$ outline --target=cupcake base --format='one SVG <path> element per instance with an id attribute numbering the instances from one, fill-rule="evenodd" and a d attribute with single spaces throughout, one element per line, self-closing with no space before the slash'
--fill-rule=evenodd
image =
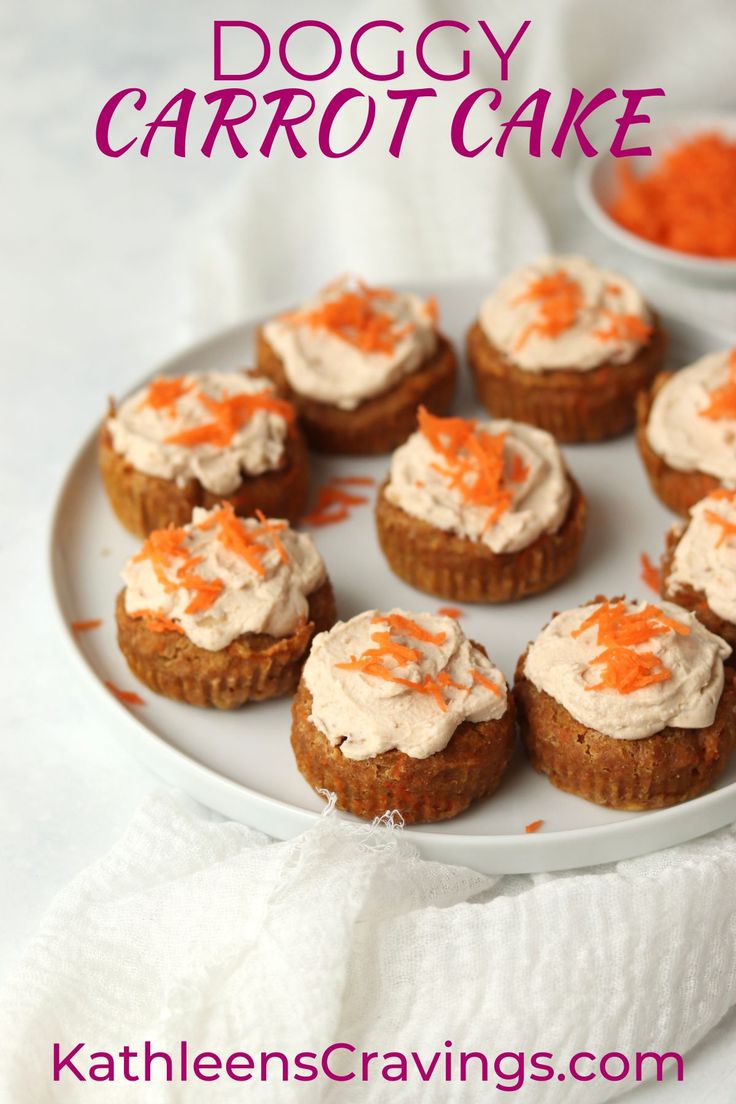
<path id="1" fill-rule="evenodd" d="M 185 636 L 175 632 L 151 632 L 142 619 L 132 618 L 125 611 L 124 590 L 119 593 L 116 605 L 118 644 L 133 674 L 154 692 L 175 700 L 198 706 L 232 709 L 251 701 L 265 700 L 294 693 L 313 637 L 319 632 L 329 629 L 336 621 L 336 609 L 331 584 L 327 578 L 309 597 L 309 620 L 288 637 L 278 638 L 265 634 L 246 633 L 219 651 L 209 651 L 196 646 Z"/>
<path id="2" fill-rule="evenodd" d="M 120 454 L 114 450 L 109 431 L 104 423 L 99 436 L 98 458 L 104 486 L 113 511 L 125 528 L 137 536 L 146 537 L 151 531 L 173 525 L 178 527 L 190 522 L 194 507 L 211 508 L 223 502 L 231 503 L 237 515 L 248 517 L 260 508 L 267 517 L 284 518 L 295 523 L 305 511 L 309 490 L 308 457 L 304 442 L 299 432 L 291 429 L 286 441 L 282 468 L 256 476 L 244 477 L 238 488 L 228 495 L 217 495 L 206 489 L 194 478 L 183 485 L 138 471 Z"/>
<path id="3" fill-rule="evenodd" d="M 724 687 L 713 725 L 697 730 L 668 726 L 652 736 L 639 740 L 616 739 L 586 727 L 574 719 L 567 710 L 547 693 L 536 688 L 523 674 L 526 652 L 518 662 L 514 691 L 522 740 L 532 765 L 560 789 L 600 805 L 622 810 L 637 811 L 659 809 L 680 803 L 703 793 L 723 770 L 736 743 L 736 672 L 726 667 Z"/>
<path id="4" fill-rule="evenodd" d="M 606 363 L 587 371 L 553 369 L 540 372 L 529 372 L 518 367 L 488 339 L 478 321 L 470 329 L 467 340 L 467 351 L 478 397 L 493 416 L 526 422 L 548 431 L 559 441 L 567 443 L 600 441 L 624 433 L 634 425 L 636 394 L 648 386 L 662 365 L 667 340 L 659 323 L 655 318 L 653 333 L 647 343 L 627 364 Z"/>
<path id="5" fill-rule="evenodd" d="M 257 340 L 257 371 L 272 381 L 281 396 L 289 400 L 297 410 L 301 425 L 310 446 L 318 451 L 331 454 L 360 455 L 378 455 L 391 451 L 403 442 L 416 428 L 416 413 L 419 405 L 423 405 L 433 414 L 444 415 L 448 410 L 455 391 L 457 368 L 456 356 L 450 342 L 439 334 L 436 352 L 428 361 L 389 390 L 362 403 L 355 410 L 343 410 L 301 395 L 290 388 L 281 358 L 276 354 L 260 331 Z"/>
<path id="6" fill-rule="evenodd" d="M 488 796 L 496 790 L 507 767 L 514 746 L 514 707 L 510 697 L 505 715 L 497 720 L 479 723 L 464 722 L 456 730 L 447 746 L 441 751 L 424 759 L 412 758 L 397 750 L 388 751 L 366 760 L 349 760 L 310 721 L 312 702 L 311 693 L 301 682 L 292 706 L 292 728 L 291 741 L 299 771 L 313 788 L 328 790 L 335 794 L 337 806 L 361 818 L 372 819 L 396 809 L 407 824 L 435 822 L 456 816 L 474 802 Z"/>
<path id="7" fill-rule="evenodd" d="M 379 543 L 392 571 L 411 586 L 441 598 L 455 601 L 497 603 L 515 600 L 550 589 L 572 570 L 583 541 L 586 516 L 585 499 L 576 482 L 570 477 L 572 493 L 567 515 L 557 532 L 541 535 L 527 547 L 512 553 L 494 553 L 484 544 L 447 532 L 411 515 L 388 501 L 385 494 L 386 482 L 380 489 L 376 507 L 376 521 Z"/>
<path id="8" fill-rule="evenodd" d="M 670 531 L 667 535 L 666 547 L 661 561 L 662 597 L 692 612 L 706 628 L 726 641 L 736 651 L 736 624 L 725 620 L 712 610 L 708 603 L 705 593 L 696 589 L 689 585 L 680 585 L 670 587 L 667 583 L 667 577 L 672 570 L 675 551 L 682 534 Z M 733 665 L 736 661 L 736 655 L 732 654 L 725 662 Z"/>
<path id="9" fill-rule="evenodd" d="M 651 447 L 647 435 L 647 426 L 653 402 L 658 392 L 672 377 L 672 373 L 658 373 L 650 390 L 640 393 L 636 402 L 637 424 L 637 445 L 653 491 L 664 505 L 682 516 L 687 517 L 690 509 L 695 503 L 721 486 L 720 480 L 701 471 L 683 471 L 673 468 Z"/>

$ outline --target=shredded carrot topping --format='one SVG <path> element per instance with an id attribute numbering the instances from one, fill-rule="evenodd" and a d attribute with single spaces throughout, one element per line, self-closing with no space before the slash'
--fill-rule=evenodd
<path id="1" fill-rule="evenodd" d="M 290 423 L 294 421 L 294 410 L 290 403 L 277 397 L 267 390 L 253 394 L 226 395 L 220 399 L 215 399 L 203 392 L 198 393 L 199 401 L 213 417 L 212 421 L 173 434 L 165 439 L 165 443 L 181 445 L 185 447 L 194 447 L 205 444 L 211 444 L 222 448 L 229 444 L 235 434 L 259 411 L 263 410 L 280 416 Z"/>
<path id="2" fill-rule="evenodd" d="M 641 580 L 659 595 L 661 593 L 662 583 L 661 573 L 657 567 L 653 564 L 650 558 L 646 553 L 642 553 L 640 557 L 641 567 Z"/>
<path id="3" fill-rule="evenodd" d="M 702 133 L 675 146 L 646 174 L 637 176 L 627 164 L 618 162 L 618 194 L 608 211 L 614 219 L 634 234 L 665 247 L 687 253 L 718 258 L 736 258 L 736 143 L 717 133 Z"/>
<path id="4" fill-rule="evenodd" d="M 668 680 L 672 675 L 657 656 L 650 652 L 638 652 L 633 649 L 635 645 L 646 642 L 671 631 L 681 635 L 689 635 L 689 627 L 669 616 L 656 606 L 649 604 L 635 614 L 627 612 L 623 600 L 613 603 L 606 601 L 583 622 L 571 635 L 575 638 L 591 628 L 597 628 L 597 644 L 604 646 L 604 651 L 591 661 L 592 665 L 602 664 L 604 668 L 599 683 L 586 687 L 586 690 L 612 689 L 622 694 L 627 694 L 651 684 Z"/>
<path id="5" fill-rule="evenodd" d="M 700 416 L 715 420 L 726 418 L 736 419 L 736 348 L 730 352 L 728 363 L 728 377 L 725 383 L 710 392 L 708 406 L 699 412 Z"/>
<path id="6" fill-rule="evenodd" d="M 416 622 L 399 614 L 391 614 L 375 618 L 374 622 L 388 623 L 391 629 L 411 638 L 439 646 L 446 641 L 446 635 L 443 631 L 436 634 L 431 633 Z"/>
<path id="7" fill-rule="evenodd" d="M 670 680 L 671 673 L 657 656 L 650 652 L 637 652 L 627 646 L 611 646 L 594 659 L 591 663 L 605 665 L 599 684 L 587 686 L 585 690 L 594 691 L 611 688 L 621 694 L 628 694 L 652 684 Z"/>
<path id="8" fill-rule="evenodd" d="M 176 590 L 177 586 L 167 577 L 166 572 L 173 559 L 189 556 L 183 545 L 186 539 L 186 534 L 183 528 L 178 528 L 171 525 L 165 529 L 153 531 L 145 541 L 139 553 L 133 557 L 133 562 L 139 562 L 145 559 L 150 560 L 158 581 L 164 590 L 170 593 Z"/>
<path id="9" fill-rule="evenodd" d="M 537 832 L 544 824 L 544 820 L 540 819 L 529 823 L 525 827 L 525 833 L 530 834 Z"/>
<path id="10" fill-rule="evenodd" d="M 714 511 L 708 509 L 704 511 L 706 519 L 712 524 L 719 526 L 722 530 L 716 543 L 716 547 L 720 547 L 728 538 L 736 535 L 736 525 Z"/>
<path id="11" fill-rule="evenodd" d="M 398 614 L 376 616 L 373 620 L 374 625 L 380 623 L 389 625 L 388 631 L 372 631 L 371 637 L 374 647 L 368 648 L 359 656 L 351 656 L 350 660 L 336 664 L 337 668 L 356 672 L 400 685 L 420 694 L 431 696 L 442 711 L 447 712 L 448 707 L 442 689 L 451 688 L 467 692 L 472 689 L 472 685 L 464 686 L 452 680 L 446 671 L 440 671 L 435 679 L 428 675 L 416 681 L 393 673 L 396 667 L 421 660 L 422 652 L 393 639 L 390 635 L 392 631 L 407 637 L 438 646 L 446 640 L 446 633 L 433 634 L 411 619 Z M 501 692 L 498 686 L 480 672 L 473 668 L 472 673 L 473 680 L 500 696 Z M 386 660 L 393 661 L 394 668 L 387 666 Z"/>
<path id="12" fill-rule="evenodd" d="M 579 284 L 561 269 L 541 276 L 533 280 L 525 292 L 516 297 L 512 305 L 530 301 L 538 303 L 538 315 L 536 320 L 528 325 L 516 341 L 516 348 L 520 349 L 534 333 L 544 337 L 556 338 L 573 325 L 583 304 L 582 290 Z"/>
<path id="13" fill-rule="evenodd" d="M 393 316 L 377 307 L 376 299 L 393 299 L 393 293 L 384 289 L 371 288 L 359 283 L 357 289 L 343 291 L 337 298 L 329 300 L 310 310 L 297 312 L 289 316 L 292 323 L 309 325 L 313 329 L 323 330 L 362 351 L 371 354 L 392 354 L 397 345 L 413 328 L 411 324 L 399 325 Z"/>
<path id="14" fill-rule="evenodd" d="M 135 692 L 122 690 L 110 681 L 106 680 L 104 684 L 114 695 L 119 700 L 125 704 L 132 705 L 144 705 L 145 701 Z"/>
<path id="15" fill-rule="evenodd" d="M 455 607 L 446 607 L 444 606 L 437 609 L 438 615 L 449 617 L 453 619 L 460 619 L 465 615 L 463 610 Z"/>
<path id="16" fill-rule="evenodd" d="M 603 341 L 632 341 L 643 342 L 647 340 L 653 331 L 653 327 L 638 316 L 631 314 L 624 314 L 606 310 L 601 311 L 608 324 L 606 329 L 594 331 L 592 335 Z"/>
<path id="17" fill-rule="evenodd" d="M 499 697 L 501 696 L 501 691 L 497 684 L 476 669 L 472 669 L 472 675 L 473 681 L 478 683 Z"/>
<path id="18" fill-rule="evenodd" d="M 256 516 L 261 523 L 261 527 L 270 537 L 277 553 L 282 561 L 287 564 L 291 561 L 286 549 L 278 534 L 280 530 L 286 529 L 286 524 L 273 521 L 267 518 L 260 509 L 255 509 Z"/>
<path id="19" fill-rule="evenodd" d="M 70 622 L 70 628 L 74 633 L 85 632 L 99 628 L 103 623 L 101 619 L 88 619 L 86 620 L 78 620 Z"/>
<path id="20" fill-rule="evenodd" d="M 635 613 L 627 613 L 624 601 L 612 602 L 605 601 L 571 634 L 575 639 L 591 627 L 598 627 L 597 641 L 598 645 L 633 645 L 645 642 L 670 630 L 685 636 L 689 634 L 689 627 L 668 616 L 659 608 L 649 603 L 641 610 Z"/>
<path id="21" fill-rule="evenodd" d="M 507 475 L 505 449 L 507 434 L 492 434 L 476 428 L 476 421 L 457 418 L 443 418 L 432 415 L 422 405 L 418 412 L 419 429 L 434 450 L 442 457 L 443 463 L 433 465 L 434 469 L 447 479 L 450 488 L 456 491 L 468 504 L 489 509 L 484 528 L 489 529 L 511 505 L 513 500 L 506 481 L 523 482 L 529 471 L 517 453 L 512 456 Z"/>
<path id="22" fill-rule="evenodd" d="M 175 377 L 159 377 L 150 384 L 145 397 L 140 404 L 140 408 L 149 406 L 156 410 L 167 409 L 172 413 L 178 399 L 191 390 L 194 385 L 192 381 L 186 382 L 183 376 Z"/>

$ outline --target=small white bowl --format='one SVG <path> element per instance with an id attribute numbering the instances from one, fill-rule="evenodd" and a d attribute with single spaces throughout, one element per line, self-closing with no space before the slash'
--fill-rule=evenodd
<path id="1" fill-rule="evenodd" d="M 592 158 L 587 158 L 578 166 L 575 182 L 575 190 L 579 204 L 591 221 L 612 240 L 658 265 L 679 271 L 681 276 L 700 282 L 736 283 L 736 259 L 718 259 L 686 253 L 657 245 L 625 229 L 607 213 L 616 191 L 616 169 L 621 160 L 608 155 L 602 155 Z M 668 148 L 695 134 L 717 131 L 730 139 L 736 139 L 736 118 L 733 114 L 689 113 L 652 122 L 646 129 L 646 142 L 653 150 L 652 157 L 627 158 L 626 162 L 636 171 L 643 173 L 650 171 L 653 164 Z"/>

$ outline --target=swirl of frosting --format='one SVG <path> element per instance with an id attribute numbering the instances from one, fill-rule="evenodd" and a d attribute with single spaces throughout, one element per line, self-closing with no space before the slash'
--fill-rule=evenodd
<path id="1" fill-rule="evenodd" d="M 614 273 L 600 269 L 585 258 L 574 256 L 545 256 L 511 274 L 481 306 L 479 320 L 486 337 L 518 367 L 531 373 L 556 369 L 588 371 L 605 363 L 623 364 L 629 362 L 648 340 L 652 330 L 650 313 L 640 293 L 629 281 Z"/>
<path id="2" fill-rule="evenodd" d="M 209 651 L 219 651 L 244 633 L 263 633 L 280 638 L 291 634 L 308 617 L 308 596 L 321 585 L 326 576 L 324 564 L 310 536 L 293 531 L 286 521 L 267 519 L 241 519 L 227 505 L 209 510 L 194 508 L 192 522 L 184 527 L 153 531 L 138 554 L 129 559 L 121 575 L 126 586 L 124 604 L 127 615 L 142 619 L 152 631 L 176 631 L 186 636 L 194 645 Z"/>
<path id="3" fill-rule="evenodd" d="M 690 509 L 690 519 L 674 549 L 670 569 L 665 581 L 669 591 L 673 593 L 680 587 L 686 586 L 703 593 L 711 610 L 725 621 L 736 624 L 736 491 L 719 490 L 699 501 Z"/>
<path id="4" fill-rule="evenodd" d="M 566 516 L 571 496 L 571 485 L 559 447 L 550 433 L 525 424 L 506 420 L 495 420 L 477 424 L 472 420 L 434 417 L 422 409 L 419 415 L 419 429 L 394 453 L 385 495 L 392 504 L 435 527 L 487 545 L 495 553 L 515 552 L 530 545 L 541 533 L 556 532 Z"/>
<path id="5" fill-rule="evenodd" d="M 727 484 L 736 484 L 736 350 L 723 350 L 703 357 L 672 375 L 655 395 L 646 428 L 647 439 L 653 450 L 673 468 L 683 471 L 699 471 L 711 475 Z"/>
<path id="6" fill-rule="evenodd" d="M 213 494 L 226 495 L 234 491 L 246 476 L 254 476 L 278 469 L 282 464 L 289 423 L 294 418 L 293 407 L 275 396 L 271 381 L 237 372 L 209 372 L 171 377 L 160 377 L 125 400 L 106 424 L 114 447 L 136 470 L 184 485 L 190 479 L 196 479 Z"/>
<path id="7" fill-rule="evenodd" d="M 289 385 L 298 394 L 346 410 L 356 409 L 362 402 L 385 392 L 416 370 L 432 356 L 437 348 L 436 307 L 433 301 L 423 301 L 416 295 L 369 287 L 358 281 L 345 277 L 331 284 L 296 310 L 271 321 L 264 326 L 263 334 L 267 342 L 282 361 Z"/>
<path id="8" fill-rule="evenodd" d="M 724 684 L 723 660 L 732 652 L 727 643 L 707 630 L 693 614 L 667 602 L 657 607 L 645 602 L 619 601 L 582 606 L 556 615 L 529 647 L 523 671 L 537 689 L 550 695 L 582 725 L 616 739 L 636 740 L 650 736 L 669 726 L 693 729 L 707 727 L 713 722 Z"/>
<path id="9" fill-rule="evenodd" d="M 310 721 L 347 759 L 364 760 L 395 748 L 413 758 L 423 759 L 444 749 L 459 725 L 465 721 L 482 722 L 502 717 L 508 705 L 505 679 L 482 652 L 466 638 L 455 620 L 445 616 L 408 613 L 397 609 L 385 614 L 371 609 L 315 637 L 302 677 L 312 697 Z"/>

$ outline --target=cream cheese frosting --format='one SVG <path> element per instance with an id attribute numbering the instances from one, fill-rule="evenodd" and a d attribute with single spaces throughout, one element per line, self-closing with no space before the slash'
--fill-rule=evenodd
<path id="1" fill-rule="evenodd" d="M 673 468 L 683 471 L 699 471 L 711 475 L 729 485 L 736 485 L 736 416 L 709 416 L 705 412 L 712 409 L 713 394 L 733 384 L 735 393 L 734 371 L 736 355 L 733 350 L 723 350 L 705 356 L 674 374 L 658 391 L 653 401 L 646 429 L 647 439 L 653 450 Z M 736 414 L 736 403 L 732 403 L 732 408 Z"/>
<path id="2" fill-rule="evenodd" d="M 688 586 L 704 594 L 710 609 L 725 621 L 736 625 L 736 492 L 717 492 L 702 499 L 691 508 L 689 521 L 674 550 L 670 569 L 665 581 L 669 591 L 675 593 L 679 587 Z"/>
<path id="3" fill-rule="evenodd" d="M 417 369 L 432 356 L 437 347 L 434 304 L 412 294 L 368 287 L 355 279 L 344 277 L 334 282 L 294 311 L 270 321 L 263 329 L 264 338 L 282 361 L 289 386 L 299 394 L 344 410 L 354 410 L 363 402 L 388 390 Z"/>
<path id="4" fill-rule="evenodd" d="M 393 455 L 385 496 L 393 505 L 439 529 L 485 544 L 495 553 L 515 552 L 526 547 L 542 534 L 558 531 L 567 513 L 571 495 L 571 485 L 560 450 L 553 437 L 545 431 L 525 424 L 501 419 L 481 423 L 465 422 L 474 442 L 502 438 L 502 464 L 494 488 L 489 483 L 486 464 L 481 465 L 465 441 L 456 453 L 457 465 L 451 453 L 436 449 L 437 433 L 441 445 L 452 448 L 452 437 L 457 444 L 461 420 L 429 417 L 423 412 L 420 416 L 420 427 L 427 426 L 429 436 L 420 428 Z M 456 431 L 443 433 L 443 425 Z M 508 505 L 499 512 L 500 505 L 505 501 Z"/>
<path id="5" fill-rule="evenodd" d="M 457 727 L 465 721 L 480 722 L 501 718 L 507 709 L 507 686 L 502 674 L 479 649 L 466 638 L 456 621 L 448 617 L 394 610 L 386 614 L 371 609 L 316 636 L 302 676 L 312 698 L 310 721 L 347 759 L 364 760 L 395 748 L 413 758 L 423 759 L 445 749 Z"/>
<path id="6" fill-rule="evenodd" d="M 210 371 L 170 378 L 162 377 L 130 396 L 107 422 L 114 449 L 138 471 L 172 481 L 181 486 L 191 479 L 196 479 L 213 494 L 226 495 L 234 491 L 246 476 L 255 476 L 278 469 L 282 465 L 289 419 L 294 416 L 289 404 L 275 397 L 271 381 L 237 372 Z"/>
<path id="7" fill-rule="evenodd" d="M 664 601 L 658 608 L 644 602 L 622 602 L 623 614 L 648 616 L 657 629 L 650 637 L 632 645 L 612 644 L 617 630 L 601 639 L 600 625 L 592 623 L 581 631 L 584 623 L 608 604 L 595 603 L 557 614 L 528 649 L 524 667 L 525 674 L 538 690 L 546 692 L 583 725 L 616 739 L 637 740 L 650 736 L 670 725 L 690 729 L 705 728 L 713 722 L 724 684 L 723 660 L 732 652 L 727 643 L 707 630 L 692 613 Z M 643 658 L 643 685 L 626 693 L 615 685 L 620 652 L 623 648 Z M 677 631 L 666 626 L 668 620 L 680 627 Z"/>
<path id="8" fill-rule="evenodd" d="M 651 331 L 651 315 L 641 295 L 632 283 L 617 274 L 599 268 L 581 256 L 543 256 L 533 263 L 512 273 L 481 306 L 479 320 L 486 337 L 517 366 L 531 373 L 555 369 L 589 371 L 605 363 L 623 364 L 629 362 L 646 342 Z"/>
<path id="9" fill-rule="evenodd" d="M 121 575 L 125 584 L 124 607 L 129 616 L 143 618 L 155 630 L 163 625 L 181 632 L 194 644 L 210 652 L 222 649 L 243 633 L 264 633 L 278 638 L 290 635 L 308 618 L 308 596 L 326 580 L 325 566 L 310 536 L 293 531 L 285 521 L 237 518 L 228 506 L 207 510 L 195 507 L 191 523 L 179 529 L 158 530 L 149 536 L 140 553 L 128 561 Z"/>

